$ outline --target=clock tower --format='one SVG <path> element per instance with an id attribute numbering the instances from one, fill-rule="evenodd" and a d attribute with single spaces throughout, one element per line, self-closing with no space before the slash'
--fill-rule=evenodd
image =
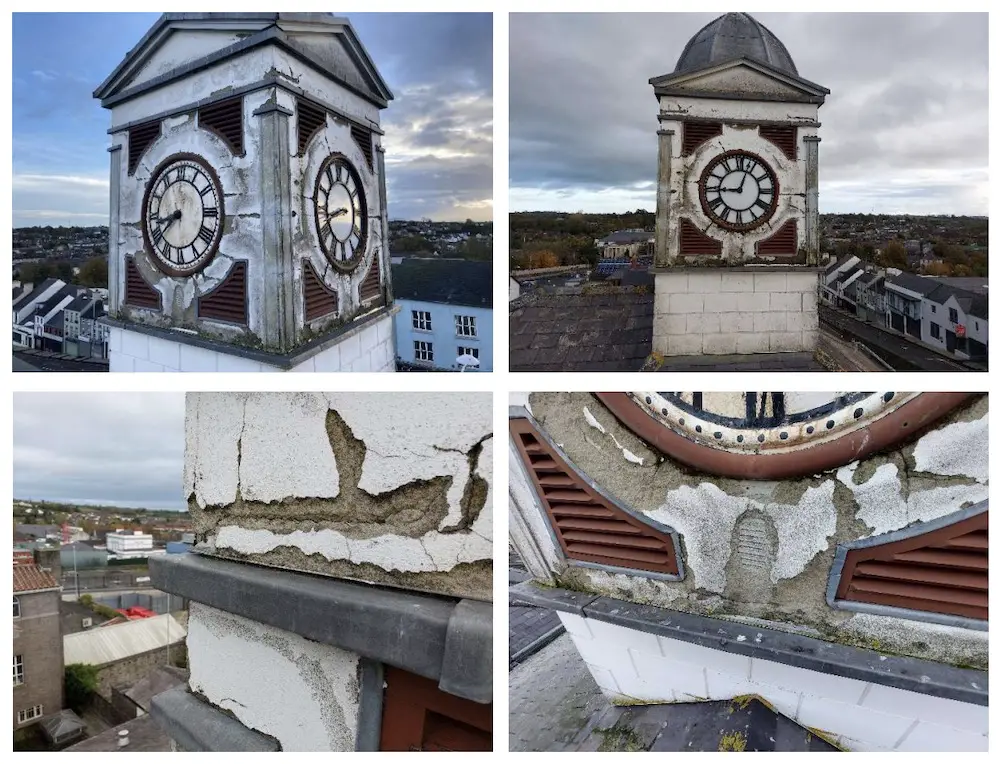
<path id="1" fill-rule="evenodd" d="M 774 34 L 747 13 L 726 13 L 699 31 L 686 45 L 672 73 L 650 79 L 659 107 L 657 201 L 656 221 L 654 351 L 666 356 L 740 354 L 813 351 L 818 338 L 817 293 L 819 245 L 818 224 L 818 110 L 829 90 L 800 77 L 788 50 Z"/>
<path id="2" fill-rule="evenodd" d="M 393 306 L 389 269 L 384 155 L 381 147 L 380 112 L 393 97 L 348 21 L 326 13 L 169 13 L 163 15 L 93 95 L 111 112 L 111 165 L 109 290 L 110 358 L 112 371 L 394 371 Z"/>

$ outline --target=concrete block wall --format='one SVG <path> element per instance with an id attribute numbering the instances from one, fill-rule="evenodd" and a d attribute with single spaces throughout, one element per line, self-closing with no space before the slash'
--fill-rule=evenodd
<path id="1" fill-rule="evenodd" d="M 814 351 L 818 340 L 817 275 L 816 271 L 780 269 L 758 271 L 713 269 L 659 273 L 655 277 L 653 351 L 667 356 L 690 355 L 717 355 Z"/>
<path id="2" fill-rule="evenodd" d="M 158 372 L 173 371 L 196 372 L 256 372 L 285 370 L 274 366 L 230 353 L 195 346 L 117 327 L 110 327 L 109 346 L 110 372 Z M 379 372 L 395 370 L 395 354 L 392 315 L 383 315 L 378 319 L 344 335 L 338 343 L 304 360 L 289 371 L 312 372 L 364 371 Z"/>
<path id="3" fill-rule="evenodd" d="M 803 726 L 818 731 L 843 749 L 862 751 L 988 751 L 988 707 L 922 694 L 709 648 L 563 612 L 558 614 L 598 685 L 611 700 L 623 703 L 666 703 L 729 699 L 754 694 L 766 700 L 775 710 Z M 747 639 L 753 639 L 753 628 L 747 628 Z"/>

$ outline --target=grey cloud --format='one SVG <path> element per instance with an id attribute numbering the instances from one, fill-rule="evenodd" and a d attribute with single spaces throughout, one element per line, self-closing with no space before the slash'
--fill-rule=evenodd
<path id="1" fill-rule="evenodd" d="M 155 508 L 183 509 L 184 397 L 181 393 L 18 393 L 14 397 L 14 493 L 16 497 Z"/>
<path id="2" fill-rule="evenodd" d="M 821 109 L 821 182 L 835 180 L 863 183 L 916 172 L 950 171 L 967 175 L 988 165 L 988 14 L 817 14 L 760 13 L 755 15 L 787 45 L 801 76 L 833 91 Z M 655 180 L 657 107 L 648 78 L 672 71 L 685 42 L 718 14 L 665 13 L 661 14 L 512 14 L 510 18 L 510 173 L 512 186 L 528 189 L 568 190 L 629 189 Z"/>

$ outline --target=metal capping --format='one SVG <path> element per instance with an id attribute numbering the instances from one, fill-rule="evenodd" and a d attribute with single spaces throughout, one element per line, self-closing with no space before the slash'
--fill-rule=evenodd
<path id="1" fill-rule="evenodd" d="M 776 231 L 766 238 L 756 243 L 756 255 L 797 255 L 797 219 L 793 218 L 787 221 Z"/>
<path id="2" fill-rule="evenodd" d="M 573 462 L 551 438 L 526 408 L 512 405 L 509 409 L 509 420 L 522 419 L 526 420 L 551 449 L 558 455 L 582 482 L 615 508 L 628 515 L 640 524 L 647 526 L 653 530 L 669 536 L 673 547 L 673 554 L 677 570 L 676 574 L 632 568 L 626 568 L 614 565 L 573 559 L 568 556 L 552 524 L 548 512 L 544 510 L 545 504 L 530 476 L 528 482 L 539 506 L 543 508 L 543 519 L 558 552 L 568 565 L 600 570 L 615 574 L 621 574 L 666 581 L 677 581 L 684 580 L 686 572 L 681 551 L 680 536 L 675 529 L 659 522 L 632 508 L 624 502 L 612 496 L 591 479 L 589 475 Z M 527 474 L 529 470 L 521 458 L 522 466 Z M 509 435 L 513 441 L 513 432 Z"/>
<path id="3" fill-rule="evenodd" d="M 186 686 L 180 685 L 152 697 L 150 712 L 157 724 L 183 749 L 188 752 L 281 751 L 280 747 L 275 739 L 247 727 L 234 717 L 189 692 Z"/>
<path id="4" fill-rule="evenodd" d="M 359 662 L 359 703 L 355 750 L 361 752 L 377 752 L 380 748 L 384 690 L 384 668 L 382 663 L 371 659 L 362 657 Z"/>
<path id="5" fill-rule="evenodd" d="M 691 154 L 705 142 L 715 137 L 722 135 L 723 131 L 722 122 L 708 121 L 689 121 L 682 124 L 682 155 L 686 156 Z"/>
<path id="6" fill-rule="evenodd" d="M 971 506 L 926 522 L 919 522 L 905 528 L 883 534 L 838 545 L 831 568 L 826 594 L 827 604 L 832 608 L 939 624 L 979 631 L 988 631 L 988 621 L 947 614 L 842 599 L 838 599 L 836 595 L 839 588 L 848 552 L 858 549 L 870 548 L 905 540 L 943 529 L 988 511 L 988 499 Z"/>
<path id="7" fill-rule="evenodd" d="M 679 241 L 679 253 L 683 255 L 696 254 L 718 255 L 722 253 L 722 242 L 709 236 L 697 228 L 690 219 L 682 217 L 679 221 L 678 237 Z"/>

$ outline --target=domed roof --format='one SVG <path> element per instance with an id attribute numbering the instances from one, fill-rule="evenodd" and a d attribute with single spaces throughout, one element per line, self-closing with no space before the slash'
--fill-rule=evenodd
<path id="1" fill-rule="evenodd" d="M 678 61 L 674 73 L 695 71 L 735 59 L 746 58 L 761 62 L 793 76 L 799 76 L 796 67 L 786 48 L 774 34 L 748 13 L 725 13 L 704 27 L 690 39 Z"/>

